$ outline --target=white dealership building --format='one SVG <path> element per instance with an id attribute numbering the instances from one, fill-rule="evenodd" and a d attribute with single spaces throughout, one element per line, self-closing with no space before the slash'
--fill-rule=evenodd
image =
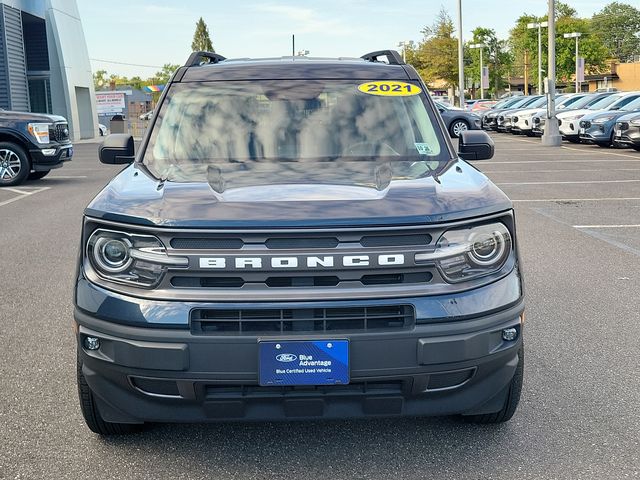
<path id="1" fill-rule="evenodd" d="M 94 138 L 98 129 L 92 74 L 86 43 L 77 5 L 75 0 L 0 0 L 0 109 L 49 113 L 64 116 L 69 122 L 72 139 Z"/>

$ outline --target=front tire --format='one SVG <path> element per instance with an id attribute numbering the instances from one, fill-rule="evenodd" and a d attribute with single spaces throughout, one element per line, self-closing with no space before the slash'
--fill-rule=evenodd
<path id="1" fill-rule="evenodd" d="M 26 152 L 17 144 L 10 142 L 0 142 L 0 187 L 5 186 L 13 186 L 18 185 L 24 181 L 28 176 L 30 171 L 30 163 Z"/>
<path id="2" fill-rule="evenodd" d="M 450 127 L 450 133 L 451 137 L 455 138 L 459 138 L 460 134 L 464 131 L 467 131 L 469 128 L 469 124 L 464 120 L 459 119 L 453 121 Z"/>
<path id="3" fill-rule="evenodd" d="M 463 416 L 463 419 L 467 422 L 481 424 L 490 424 L 503 423 L 509 421 L 513 416 L 518 406 L 522 390 L 524 371 L 524 346 L 522 346 L 518 353 L 519 362 L 513 377 L 509 385 L 509 389 L 505 403 L 502 409 L 494 413 Z"/>
<path id="4" fill-rule="evenodd" d="M 82 363 L 78 354 L 77 359 L 77 382 L 80 406 L 85 421 L 89 429 L 95 433 L 102 435 L 118 435 L 134 433 L 142 430 L 142 425 L 138 424 L 129 424 L 108 422 L 103 419 L 100 413 L 93 394 L 82 372 Z"/>
<path id="5" fill-rule="evenodd" d="M 36 171 L 29 173 L 28 178 L 30 180 L 38 180 L 43 178 L 50 173 L 50 169 L 45 171 Z"/>

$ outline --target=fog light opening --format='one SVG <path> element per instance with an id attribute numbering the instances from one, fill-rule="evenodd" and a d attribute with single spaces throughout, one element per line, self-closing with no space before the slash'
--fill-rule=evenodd
<path id="1" fill-rule="evenodd" d="M 90 336 L 86 336 L 84 339 L 84 346 L 87 350 L 94 351 L 99 349 L 100 347 L 100 339 L 96 337 Z"/>
<path id="2" fill-rule="evenodd" d="M 512 341 L 516 340 L 518 336 L 518 332 L 516 328 L 510 327 L 512 328 L 507 328 L 502 330 L 502 339 L 505 341 Z"/>

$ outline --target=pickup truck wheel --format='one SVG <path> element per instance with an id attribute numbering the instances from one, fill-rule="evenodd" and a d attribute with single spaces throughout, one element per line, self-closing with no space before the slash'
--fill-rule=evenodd
<path id="1" fill-rule="evenodd" d="M 50 173 L 50 169 L 45 171 L 37 171 L 29 173 L 28 179 L 31 180 L 38 180 L 43 178 Z"/>
<path id="2" fill-rule="evenodd" d="M 494 413 L 462 416 L 464 420 L 469 423 L 488 424 L 502 423 L 511 419 L 515 412 L 518 406 L 520 398 L 523 383 L 524 365 L 524 345 L 518 352 L 519 362 L 509 386 L 509 389 L 505 403 L 503 407 L 500 411 Z"/>
<path id="3" fill-rule="evenodd" d="M 5 186 L 12 186 L 20 184 L 26 179 L 29 174 L 30 169 L 30 165 L 28 157 L 25 151 L 19 145 L 9 142 L 0 142 L 0 187 Z"/>
<path id="4" fill-rule="evenodd" d="M 129 424 L 108 422 L 103 419 L 98 409 L 93 393 L 87 383 L 82 371 L 82 363 L 78 354 L 77 363 L 77 382 L 80 405 L 84 419 L 89 429 L 95 433 L 102 435 L 120 435 L 138 432 L 142 429 L 142 425 L 138 424 Z"/>

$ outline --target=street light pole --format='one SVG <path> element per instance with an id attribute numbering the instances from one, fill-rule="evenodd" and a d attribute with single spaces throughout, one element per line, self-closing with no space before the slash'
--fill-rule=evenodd
<path id="1" fill-rule="evenodd" d="M 406 62 L 406 51 L 407 47 L 412 48 L 413 48 L 414 44 L 414 40 L 405 41 L 407 40 L 398 42 L 397 46 L 401 48 L 402 48 L 402 54 L 403 62 Z"/>
<path id="2" fill-rule="evenodd" d="M 540 22 L 536 23 L 528 23 L 527 26 L 528 29 L 536 29 L 537 27 L 538 33 L 538 94 L 542 94 L 543 90 L 542 69 L 542 42 L 541 38 L 542 28 L 548 27 L 548 22 Z"/>
<path id="3" fill-rule="evenodd" d="M 462 0 L 458 0 L 458 58 L 459 80 L 458 78 L 459 86 L 459 107 L 464 109 L 464 69 L 463 48 L 462 25 Z"/>
<path id="4" fill-rule="evenodd" d="M 555 46 L 555 0 L 548 0 L 548 74 L 547 83 L 548 81 L 547 96 L 548 100 L 547 105 L 547 116 L 545 128 L 542 138 L 542 145 L 549 146 L 561 146 L 562 139 L 559 133 L 558 123 L 555 111 L 555 89 L 556 69 Z"/>
<path id="5" fill-rule="evenodd" d="M 573 32 L 571 33 L 566 33 L 562 36 L 565 38 L 575 38 L 575 91 L 578 92 L 580 88 L 579 75 L 579 39 L 583 33 L 577 32 Z"/>
<path id="6" fill-rule="evenodd" d="M 480 49 L 480 87 L 481 99 L 484 99 L 484 93 L 483 74 L 484 70 L 483 69 L 483 49 L 487 46 L 484 44 L 471 44 L 468 48 L 477 49 L 475 48 Z"/>

